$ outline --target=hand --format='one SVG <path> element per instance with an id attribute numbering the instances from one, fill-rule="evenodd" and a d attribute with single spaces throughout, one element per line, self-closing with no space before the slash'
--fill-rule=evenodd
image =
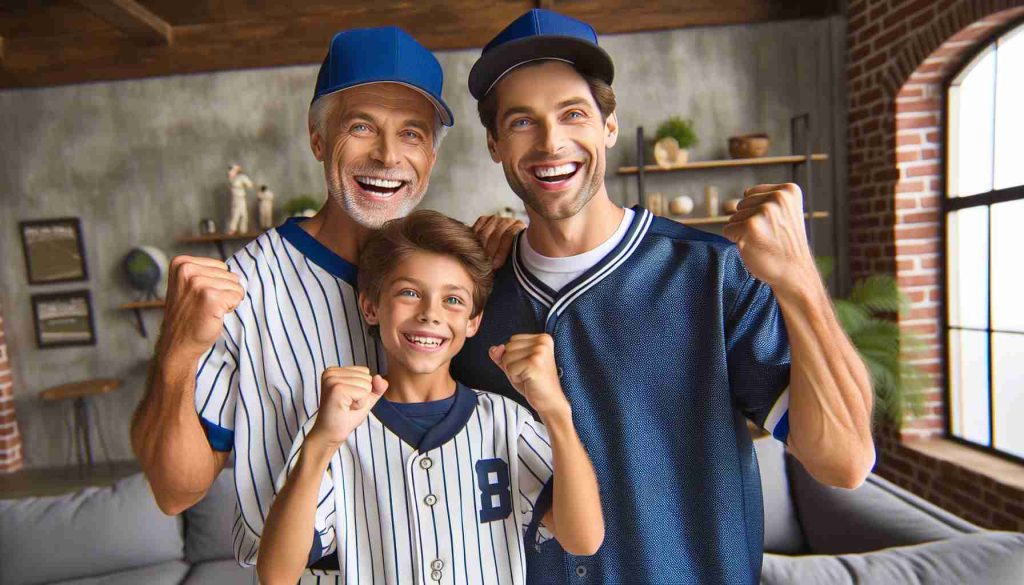
<path id="1" fill-rule="evenodd" d="M 795 183 L 757 185 L 746 190 L 742 200 L 724 228 L 724 235 L 736 244 L 744 264 L 753 276 L 771 286 L 776 293 L 797 290 L 811 273 L 818 277 L 812 254 L 808 244 L 805 229 L 801 189 Z"/>
<path id="2" fill-rule="evenodd" d="M 344 442 L 352 431 L 366 420 L 370 411 L 387 389 L 389 383 L 379 375 L 370 376 L 369 369 L 363 366 L 351 366 L 347 367 L 330 367 L 323 372 L 321 380 L 321 399 L 316 421 L 310 434 L 323 438 L 326 442 L 335 447 Z"/>
<path id="3" fill-rule="evenodd" d="M 165 355 L 170 351 L 189 360 L 195 360 L 213 346 L 220 334 L 225 314 L 236 309 L 244 297 L 245 292 L 237 275 L 229 271 L 225 263 L 211 258 L 177 256 L 170 262 L 165 311 L 158 353 Z"/>
<path id="4" fill-rule="evenodd" d="M 560 384 L 554 357 L 554 342 L 549 334 L 518 334 L 512 336 L 507 344 L 492 346 L 489 351 L 490 357 L 502 370 L 516 389 L 543 418 L 549 415 L 567 412 L 570 407 Z"/>
<path id="5" fill-rule="evenodd" d="M 497 269 L 505 263 L 511 250 L 514 237 L 521 231 L 526 228 L 526 224 L 514 218 L 506 218 L 495 215 L 482 216 L 474 223 L 473 228 L 485 250 L 488 257 L 492 259 L 493 268 Z"/>

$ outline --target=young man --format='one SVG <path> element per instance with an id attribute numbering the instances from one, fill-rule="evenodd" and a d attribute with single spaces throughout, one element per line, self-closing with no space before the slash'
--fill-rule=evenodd
<path id="1" fill-rule="evenodd" d="M 151 371 L 149 387 L 132 420 L 132 445 L 162 510 L 175 515 L 202 499 L 233 451 L 238 509 L 234 535 L 235 554 L 242 565 L 254 565 L 264 518 L 276 493 L 275 484 L 297 432 L 318 406 L 321 374 L 328 366 L 359 365 L 378 371 L 377 345 L 366 334 L 357 303 L 355 265 L 361 242 L 388 219 L 404 216 L 422 200 L 443 134 L 454 118 L 442 98 L 442 69 L 434 56 L 400 28 L 386 27 L 344 31 L 334 36 L 318 75 L 307 121 L 311 151 L 323 166 L 327 203 L 314 218 L 289 221 L 263 234 L 227 261 L 180 256 L 171 262 L 165 316 Z"/>
<path id="2" fill-rule="evenodd" d="M 599 554 L 582 560 L 548 542 L 528 557 L 528 575 L 540 584 L 583 580 L 596 583 L 757 583 L 764 541 L 760 480 L 746 420 L 773 432 L 819 481 L 849 488 L 862 482 L 875 459 L 870 430 L 872 392 L 867 371 L 837 323 L 805 238 L 800 189 L 795 185 L 761 185 L 750 189 L 724 231 L 729 240 L 656 217 L 643 208 L 624 209 L 610 201 L 604 182 L 606 152 L 617 139 L 612 63 L 588 24 L 545 10 L 533 10 L 509 25 L 488 44 L 470 73 L 469 88 L 478 101 L 492 159 L 501 163 L 510 186 L 525 203 L 531 224 L 518 238 L 510 261 L 498 272 L 485 323 L 455 362 L 455 377 L 470 386 L 515 397 L 498 370 L 486 364 L 488 348 L 524 331 L 552 334 L 561 382 L 602 487 L 607 538 Z"/>
<path id="3" fill-rule="evenodd" d="M 389 365 L 386 379 L 358 366 L 328 368 L 323 372 L 321 404 L 297 436 L 264 529 L 257 566 L 261 583 L 295 583 L 307 565 L 327 555 L 336 555 L 346 582 L 485 583 L 525 583 L 525 545 L 535 540 L 540 520 L 565 549 L 579 555 L 593 555 L 603 540 L 603 522 L 595 473 L 573 427 L 572 412 L 558 381 L 551 339 L 547 334 L 515 335 L 504 345 L 493 348 L 489 356 L 544 423 L 535 422 L 529 411 L 508 399 L 457 385 L 449 373 L 450 360 L 477 331 L 493 277 L 489 260 L 469 227 L 435 212 L 421 211 L 389 223 L 367 240 L 360 256 L 360 302 L 366 322 L 377 328 Z"/>

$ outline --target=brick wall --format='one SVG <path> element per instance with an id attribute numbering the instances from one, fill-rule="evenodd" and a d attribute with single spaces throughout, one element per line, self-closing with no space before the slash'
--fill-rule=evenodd
<path id="1" fill-rule="evenodd" d="M 15 416 L 13 397 L 13 384 L 3 325 L 3 309 L 0 305 L 0 473 L 14 472 L 22 467 L 21 439 Z"/>
<path id="2" fill-rule="evenodd" d="M 943 93 L 945 83 L 978 48 L 1006 26 L 1024 16 L 1024 0 L 850 0 L 849 9 L 848 43 L 850 254 L 853 279 L 879 273 L 894 275 L 911 301 L 910 312 L 900 318 L 901 329 L 914 332 L 925 342 L 921 351 L 904 357 L 932 375 L 933 384 L 923 392 L 924 413 L 906 421 L 898 432 L 880 432 L 878 473 L 982 525 L 1024 530 L 1024 510 L 1017 505 L 1024 496 L 1019 490 L 978 490 L 965 494 L 953 490 L 959 484 L 987 485 L 990 479 L 966 470 L 956 470 L 956 481 L 948 481 L 953 467 L 902 447 L 903 440 L 935 438 L 944 435 L 943 350 L 940 327 L 942 294 L 940 266 L 941 226 L 940 199 L 943 187 Z M 991 510 L 1004 510 L 1003 498 L 1015 498 L 1009 513 L 994 517 Z"/>

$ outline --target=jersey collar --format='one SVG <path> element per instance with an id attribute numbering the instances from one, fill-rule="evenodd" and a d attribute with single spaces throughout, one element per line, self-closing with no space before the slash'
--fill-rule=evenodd
<path id="1" fill-rule="evenodd" d="M 519 285 L 531 296 L 548 309 L 546 329 L 552 327 L 555 320 L 576 299 L 612 273 L 628 259 L 636 249 L 651 225 L 654 216 L 651 212 L 639 206 L 633 207 L 634 217 L 625 235 L 616 247 L 596 264 L 559 291 L 554 291 L 531 273 L 521 258 L 520 243 L 525 232 L 520 232 L 514 241 L 512 255 L 513 269 Z"/>
<path id="2" fill-rule="evenodd" d="M 336 277 L 355 287 L 357 280 L 357 271 L 356 267 L 325 246 L 303 229 L 299 224 L 307 218 L 289 218 L 286 222 L 276 228 L 280 236 L 288 242 L 311 261 Z"/>
<path id="3" fill-rule="evenodd" d="M 439 423 L 429 430 L 424 430 L 408 419 L 387 400 L 378 400 L 371 412 L 387 428 L 396 434 L 404 441 L 421 452 L 427 452 L 440 446 L 453 438 L 463 429 L 475 410 L 477 403 L 477 394 L 462 384 L 457 382 L 454 403 L 448 413 Z"/>

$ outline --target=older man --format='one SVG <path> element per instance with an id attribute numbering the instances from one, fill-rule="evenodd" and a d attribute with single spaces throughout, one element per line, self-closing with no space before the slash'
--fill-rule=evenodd
<path id="1" fill-rule="evenodd" d="M 532 10 L 511 24 L 486 46 L 469 77 L 493 160 L 501 164 L 511 189 L 524 201 L 531 221 L 496 280 L 479 334 L 466 344 L 453 373 L 469 386 L 517 397 L 487 353 L 517 332 L 546 332 L 554 338 L 559 372 L 578 430 L 597 470 L 607 528 L 605 543 L 594 557 L 573 557 L 548 540 L 528 556 L 528 578 L 534 583 L 757 583 L 761 565 L 763 520 L 760 481 L 746 420 L 771 431 L 820 481 L 849 488 L 862 482 L 875 459 L 870 429 L 872 394 L 867 371 L 837 323 L 805 238 L 800 189 L 795 185 L 762 185 L 751 188 L 724 230 L 729 240 L 656 217 L 643 208 L 623 209 L 610 200 L 604 181 L 607 151 L 617 139 L 612 62 L 588 24 L 545 10 Z"/>
<path id="2" fill-rule="evenodd" d="M 423 198 L 443 134 L 454 121 L 442 97 L 442 70 L 434 56 L 400 28 L 387 27 L 341 32 L 334 37 L 318 76 L 308 120 L 311 151 L 324 168 L 327 202 L 317 215 L 304 221 L 292 220 L 261 235 L 226 262 L 181 256 L 172 261 L 165 317 L 147 392 L 132 421 L 132 443 L 163 512 L 176 514 L 203 498 L 233 449 L 236 455 L 235 478 L 239 514 L 233 534 L 237 559 L 244 565 L 253 565 L 265 517 L 275 494 L 274 482 L 302 425 L 318 407 L 321 373 L 329 366 L 363 365 L 376 372 L 380 364 L 377 347 L 365 330 L 357 304 L 355 259 L 362 239 L 386 221 L 409 213 Z"/>

